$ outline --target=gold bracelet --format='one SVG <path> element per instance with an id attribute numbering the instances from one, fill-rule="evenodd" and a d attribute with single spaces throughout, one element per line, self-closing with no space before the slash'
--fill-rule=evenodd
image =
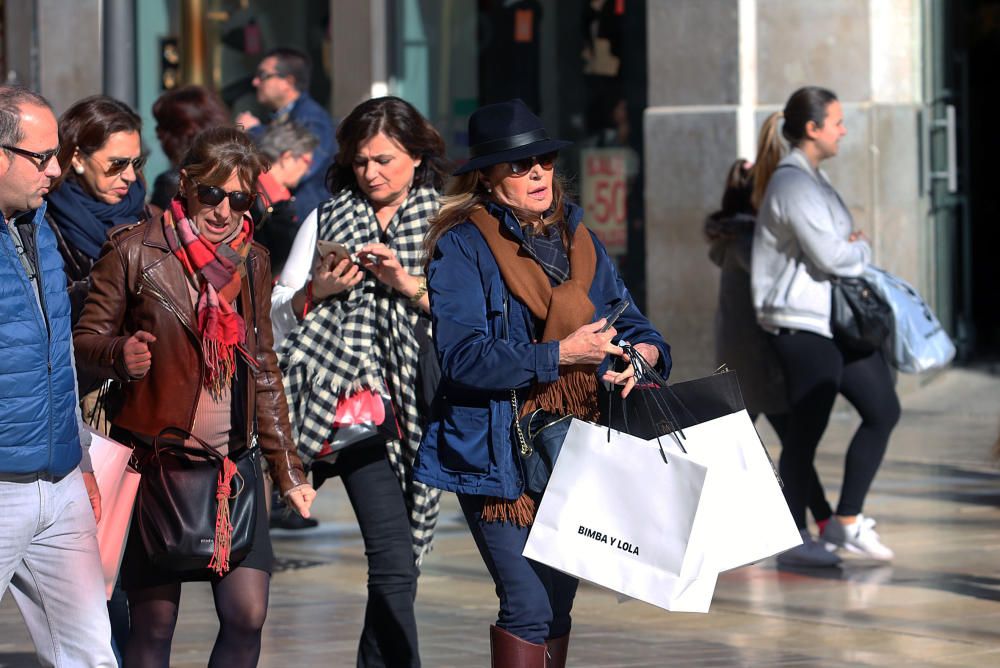
<path id="1" fill-rule="evenodd" d="M 410 303 L 414 305 L 418 304 L 422 297 L 427 293 L 428 289 L 427 279 L 424 277 L 418 278 L 419 284 L 417 291 L 409 298 Z"/>

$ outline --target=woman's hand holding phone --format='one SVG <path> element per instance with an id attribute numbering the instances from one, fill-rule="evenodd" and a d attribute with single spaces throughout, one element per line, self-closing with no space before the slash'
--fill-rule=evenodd
<path id="1" fill-rule="evenodd" d="M 347 257 L 340 258 L 335 254 L 329 254 L 325 256 L 317 256 L 312 272 L 312 295 L 314 299 L 321 300 L 346 291 L 352 288 L 363 279 L 363 271 Z"/>

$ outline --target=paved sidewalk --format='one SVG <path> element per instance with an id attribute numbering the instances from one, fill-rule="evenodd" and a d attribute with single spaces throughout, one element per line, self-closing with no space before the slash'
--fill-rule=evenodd
<path id="1" fill-rule="evenodd" d="M 583 585 L 576 603 L 569 665 L 590 667 L 691 666 L 1000 666 L 1000 471 L 989 456 L 1000 425 L 1000 374 L 957 369 L 944 373 L 904 399 L 904 413 L 865 511 L 879 520 L 879 532 L 899 556 L 892 566 L 850 559 L 840 569 L 777 571 L 773 559 L 721 576 L 710 615 L 669 614 L 637 601 L 619 605 L 610 593 Z M 274 532 L 280 570 L 273 579 L 261 666 L 352 666 L 365 600 L 365 565 L 361 541 L 341 486 L 333 480 L 321 490 L 318 511 L 323 525 L 308 532 Z M 488 627 L 497 612 L 493 588 L 452 497 L 447 494 L 437 546 L 425 563 L 417 602 L 423 663 L 427 667 L 489 666 Z M 217 628 L 207 585 L 186 585 L 171 666 L 204 666 Z M 831 500 L 836 500 L 845 444 L 858 421 L 847 409 L 834 415 L 816 461 Z M 33 665 L 30 641 L 8 595 L 0 606 L 0 667 Z M 762 428 L 762 434 L 776 457 L 775 437 Z M 734 513 L 733 522 L 748 520 Z"/>

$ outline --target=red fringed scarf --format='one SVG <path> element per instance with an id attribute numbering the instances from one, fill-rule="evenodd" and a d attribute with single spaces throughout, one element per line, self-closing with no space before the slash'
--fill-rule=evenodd
<path id="1" fill-rule="evenodd" d="M 180 261 L 190 279 L 197 286 L 199 294 L 196 310 L 198 326 L 202 336 L 202 346 L 207 368 L 205 385 L 217 398 L 231 381 L 235 368 L 235 354 L 238 349 L 250 360 L 245 348 L 245 322 L 231 305 L 239 295 L 246 262 L 252 240 L 252 223 L 249 216 L 244 216 L 241 228 L 228 243 L 212 244 L 195 231 L 185 213 L 181 200 L 175 198 L 163 215 L 164 232 L 170 250 Z"/>

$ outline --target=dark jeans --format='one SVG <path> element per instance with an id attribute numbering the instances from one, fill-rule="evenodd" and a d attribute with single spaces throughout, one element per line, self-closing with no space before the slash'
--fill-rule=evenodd
<path id="1" fill-rule="evenodd" d="M 786 380 L 790 411 L 784 434 L 779 470 L 785 484 L 784 493 L 794 520 L 800 529 L 806 527 L 805 510 L 809 501 L 815 453 L 826 427 L 837 393 L 843 394 L 858 412 L 862 420 L 848 447 L 841 493 L 837 508 L 837 515 L 849 516 L 861 513 L 864 501 L 883 458 L 891 432 L 900 417 L 900 407 L 888 365 L 880 352 L 862 355 L 841 350 L 833 340 L 808 332 L 784 332 L 774 337 L 773 344 L 781 360 Z"/>
<path id="2" fill-rule="evenodd" d="M 390 466 L 384 444 L 347 449 L 339 455 L 333 471 L 341 477 L 360 526 L 368 562 L 368 599 L 363 629 L 359 645 L 357 664 L 359 668 L 388 666 L 392 668 L 420 667 L 417 630 L 414 609 L 419 571 L 415 563 L 407 508 L 399 482 Z"/>
<path id="3" fill-rule="evenodd" d="M 485 497 L 457 494 L 460 504 L 481 555 L 494 581 L 500 604 L 497 626 L 526 641 L 538 644 L 568 634 L 571 626 L 571 611 L 578 584 L 578 579 L 521 556 L 530 530 L 508 523 L 494 522 L 486 523 L 481 520 L 481 513 Z"/>

